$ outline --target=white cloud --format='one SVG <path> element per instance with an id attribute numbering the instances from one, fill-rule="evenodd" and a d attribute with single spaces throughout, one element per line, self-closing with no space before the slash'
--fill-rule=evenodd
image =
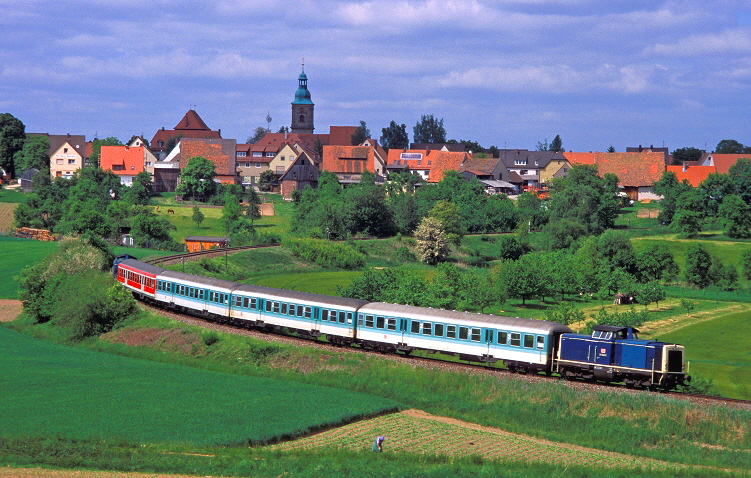
<path id="1" fill-rule="evenodd" d="M 717 33 L 698 35 L 683 38 L 672 44 L 657 44 L 646 49 L 644 53 L 651 54 L 685 57 L 696 56 L 726 54 L 733 55 L 741 55 L 751 53 L 751 28 L 730 29 Z"/>

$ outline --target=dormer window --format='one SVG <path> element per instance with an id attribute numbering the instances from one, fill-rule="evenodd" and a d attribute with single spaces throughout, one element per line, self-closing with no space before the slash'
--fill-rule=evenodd
<path id="1" fill-rule="evenodd" d="M 158 141 L 158 146 L 159 148 L 163 148 L 164 146 L 164 142 L 161 140 Z"/>
<path id="2" fill-rule="evenodd" d="M 516 159 L 515 161 L 515 165 L 525 165 L 527 164 L 527 160 L 525 159 Z"/>

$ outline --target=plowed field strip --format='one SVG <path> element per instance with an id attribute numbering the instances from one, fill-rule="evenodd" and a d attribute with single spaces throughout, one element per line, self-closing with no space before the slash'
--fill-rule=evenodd
<path id="1" fill-rule="evenodd" d="M 356 450 L 369 450 L 376 436 L 386 435 L 385 452 L 402 452 L 457 456 L 478 455 L 487 458 L 508 461 L 539 462 L 553 462 L 567 464 L 586 464 L 607 467 L 636 467 L 673 468 L 681 466 L 654 460 L 572 445 L 547 441 L 445 417 L 435 416 L 419 410 L 407 410 L 400 413 L 382 416 L 271 447 L 278 450 L 292 450 L 322 448 L 330 448 Z"/>

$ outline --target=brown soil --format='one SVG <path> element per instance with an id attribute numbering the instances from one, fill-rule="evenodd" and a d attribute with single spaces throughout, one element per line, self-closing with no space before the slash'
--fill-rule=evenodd
<path id="1" fill-rule="evenodd" d="M 0 322 L 9 322 L 14 320 L 22 311 L 22 305 L 21 301 L 17 300 L 4 299 L 0 299 Z"/>
<path id="2" fill-rule="evenodd" d="M 118 330 L 102 335 L 101 338 L 112 343 L 122 343 L 129 346 L 144 346 L 161 348 L 175 352 L 186 354 L 196 354 L 202 352 L 205 347 L 200 336 L 196 333 L 181 329 L 136 328 L 132 329 L 124 329 Z"/>

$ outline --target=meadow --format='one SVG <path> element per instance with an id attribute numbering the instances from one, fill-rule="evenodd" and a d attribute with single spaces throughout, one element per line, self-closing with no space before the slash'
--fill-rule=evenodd
<path id="1" fill-rule="evenodd" d="M 5 328 L 0 328 L 0 374 L 3 384 L 3 412 L 0 416 L 0 427 L 5 437 L 39 437 L 52 436 L 69 439 L 114 439 L 134 443 L 160 443 L 205 446 L 260 444 L 309 433 L 315 430 L 395 409 L 397 402 L 360 393 L 267 378 L 215 373 L 177 365 L 146 361 L 54 344 L 25 336 Z"/>

